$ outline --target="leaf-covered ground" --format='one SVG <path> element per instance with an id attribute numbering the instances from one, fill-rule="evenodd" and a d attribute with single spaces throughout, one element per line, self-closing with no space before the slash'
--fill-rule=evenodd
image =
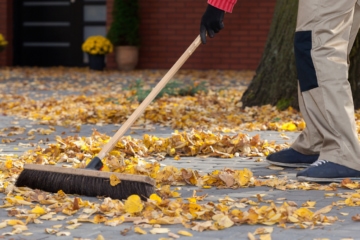
<path id="1" fill-rule="evenodd" d="M 15 187 L 14 183 L 25 163 L 58 165 L 74 168 L 83 168 L 112 137 L 94 130 L 92 136 L 57 136 L 46 145 L 33 143 L 30 150 L 19 156 L 2 154 L 0 158 L 0 192 L 4 194 L 3 203 L 0 207 L 7 211 L 9 218 L 0 222 L 0 227 L 9 230 L 2 235 L 31 235 L 31 225 L 56 219 L 69 219 L 64 226 L 57 225 L 44 229 L 46 233 L 61 236 L 70 236 L 72 230 L 85 223 L 103 224 L 109 226 L 116 226 L 126 222 L 134 222 L 133 231 L 139 234 L 150 234 L 165 233 L 172 239 L 191 235 L 190 231 L 170 232 L 166 225 L 178 224 L 194 231 L 219 230 L 242 224 L 261 224 L 265 226 L 248 235 L 248 239 L 256 239 L 254 235 L 259 235 L 261 239 L 271 239 L 272 225 L 284 228 L 313 228 L 336 223 L 338 218 L 330 215 L 333 207 L 360 206 L 360 183 L 349 181 L 324 185 L 299 182 L 279 177 L 260 178 L 254 175 L 250 169 L 216 169 L 212 172 L 202 173 L 192 169 L 180 169 L 173 166 L 162 166 L 161 162 L 166 156 L 180 161 L 189 156 L 229 158 L 238 157 L 262 157 L 289 146 L 262 139 L 257 135 L 251 137 L 243 131 L 276 130 L 286 138 L 286 131 L 301 131 L 306 125 L 296 110 L 290 108 L 279 112 L 275 107 L 269 106 L 242 108 L 241 97 L 254 73 L 231 71 L 199 71 L 181 70 L 172 81 L 181 82 L 176 88 L 187 88 L 186 94 L 166 94 L 151 103 L 134 127 L 149 129 L 156 125 L 173 128 L 173 134 L 169 137 L 160 137 L 149 133 L 140 138 L 124 136 L 103 160 L 105 167 L 103 171 L 144 175 L 154 178 L 157 184 L 157 192 L 146 201 L 142 201 L 135 195 L 123 200 L 100 198 L 100 202 L 92 202 L 60 191 L 54 194 L 32 189 Z M 27 119 L 41 124 L 45 127 L 29 130 L 24 126 L 12 126 L 0 129 L 2 145 L 17 142 L 16 136 L 25 133 L 29 136 L 25 140 L 33 140 L 35 134 L 48 135 L 53 133 L 59 125 L 79 131 L 86 124 L 102 125 L 123 123 L 139 105 L 139 93 L 152 88 L 167 71 L 146 70 L 123 73 L 115 72 L 92 72 L 86 69 L 52 68 L 5 68 L 0 70 L 0 115 Z M 262 194 L 257 194 L 255 199 L 235 199 L 225 196 L 216 202 L 205 201 L 207 196 L 194 191 L 191 198 L 183 198 L 177 190 L 184 186 L 195 186 L 199 189 L 229 189 L 265 187 L 281 190 L 313 190 L 328 191 L 328 197 L 334 197 L 336 189 L 352 189 L 345 193 L 335 195 L 341 199 L 328 206 L 315 210 L 316 201 L 308 201 L 299 206 L 294 202 L 278 199 L 264 200 Z M 109 184 L 121 184 L 121 180 L 111 177 Z M 352 220 L 359 221 L 360 217 L 355 215 Z"/>

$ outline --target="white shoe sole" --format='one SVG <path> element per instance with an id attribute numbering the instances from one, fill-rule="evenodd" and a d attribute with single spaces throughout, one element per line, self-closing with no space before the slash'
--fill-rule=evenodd
<path id="1" fill-rule="evenodd" d="M 353 177 L 335 178 L 319 178 L 311 177 L 299 176 L 297 177 L 298 181 L 305 182 L 341 182 L 345 179 L 348 178 L 354 181 L 356 181 L 360 180 L 360 177 Z"/>
<path id="2" fill-rule="evenodd" d="M 277 166 L 292 167 L 292 168 L 305 167 L 305 168 L 309 166 L 310 166 L 310 164 L 300 163 L 292 163 L 294 164 L 288 163 L 284 163 L 274 162 L 266 159 L 266 161 L 272 164 Z"/>

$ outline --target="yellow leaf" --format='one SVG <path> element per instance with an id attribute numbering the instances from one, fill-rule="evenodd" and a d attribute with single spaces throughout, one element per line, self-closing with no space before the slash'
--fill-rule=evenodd
<path id="1" fill-rule="evenodd" d="M 42 215 L 46 214 L 47 213 L 46 210 L 39 206 L 37 206 L 33 208 L 30 212 L 35 214 Z"/>
<path id="2" fill-rule="evenodd" d="M 19 220 L 9 220 L 8 219 L 7 224 L 11 226 L 18 225 L 24 225 L 26 224 Z"/>
<path id="3" fill-rule="evenodd" d="M 184 236 L 190 236 L 188 237 L 194 236 L 192 234 L 186 231 L 182 230 L 178 231 L 177 233 Z"/>
<path id="4" fill-rule="evenodd" d="M 143 234 L 141 235 L 147 234 L 147 232 L 139 227 L 135 227 L 134 230 L 135 233 Z"/>
<path id="5" fill-rule="evenodd" d="M 142 211 L 144 206 L 143 205 L 139 196 L 137 195 L 130 195 L 126 201 L 125 200 L 124 208 L 126 212 L 131 214 L 138 213 Z"/>
<path id="6" fill-rule="evenodd" d="M 290 131 L 294 131 L 297 130 L 297 126 L 293 123 L 291 122 L 287 122 L 289 123 L 284 123 L 281 127 L 282 130 Z"/>
<path id="7" fill-rule="evenodd" d="M 11 169 L 13 165 L 12 162 L 12 160 L 8 160 L 5 162 L 5 166 L 7 169 Z"/>
<path id="8" fill-rule="evenodd" d="M 246 168 L 245 168 L 242 170 L 237 171 L 237 180 L 240 185 L 240 186 L 244 186 L 249 183 L 250 180 L 253 175 L 251 171 Z"/>
<path id="9" fill-rule="evenodd" d="M 271 235 L 269 234 L 263 234 L 265 235 L 260 235 L 260 240 L 271 240 Z"/>
<path id="10" fill-rule="evenodd" d="M 105 240 L 105 238 L 101 235 L 99 234 L 96 238 L 95 240 Z"/>
<path id="11" fill-rule="evenodd" d="M 254 233 L 254 235 L 268 234 L 273 232 L 273 227 L 259 227 L 261 228 L 257 228 Z"/>
<path id="12" fill-rule="evenodd" d="M 149 199 L 154 201 L 158 204 L 159 204 L 163 201 L 162 200 L 156 193 L 154 193 L 150 195 Z"/>
<path id="13" fill-rule="evenodd" d="M 62 213 L 70 216 L 75 214 L 78 210 L 72 210 L 68 208 L 66 208 L 62 210 Z"/>
<path id="14" fill-rule="evenodd" d="M 123 216 L 119 216 L 121 217 L 117 217 L 106 221 L 104 224 L 110 226 L 116 226 L 121 224 L 125 221 L 125 217 Z"/>
<path id="15" fill-rule="evenodd" d="M 104 222 L 108 219 L 102 215 L 97 214 L 97 215 L 94 216 L 93 222 L 97 224 L 100 223 Z"/>
<path id="16" fill-rule="evenodd" d="M 333 207 L 332 205 L 328 205 L 328 206 L 322 208 L 318 210 L 314 213 L 315 216 L 321 214 L 325 214 L 331 211 Z"/>
<path id="17" fill-rule="evenodd" d="M 81 223 L 74 223 L 76 224 L 72 224 L 66 227 L 66 228 L 72 230 L 70 229 L 75 229 L 81 225 Z"/>
<path id="18" fill-rule="evenodd" d="M 313 212 L 306 208 L 300 208 L 298 209 L 294 212 L 294 213 L 298 215 L 300 217 L 309 219 L 313 217 L 312 216 L 315 214 Z"/>
<path id="19" fill-rule="evenodd" d="M 302 204 L 303 207 L 307 207 L 311 208 L 315 206 L 316 205 L 316 201 L 307 201 L 306 203 Z"/>
<path id="20" fill-rule="evenodd" d="M 19 200 L 23 200 L 25 199 L 21 196 L 18 196 L 18 195 L 14 197 L 15 199 Z"/>
<path id="21" fill-rule="evenodd" d="M 111 186 L 115 186 L 119 184 L 120 182 L 121 184 L 121 180 L 114 174 L 113 173 L 110 177 L 110 184 Z"/>

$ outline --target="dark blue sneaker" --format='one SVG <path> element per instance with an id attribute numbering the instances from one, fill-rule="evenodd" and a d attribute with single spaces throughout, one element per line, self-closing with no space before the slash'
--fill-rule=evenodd
<path id="1" fill-rule="evenodd" d="M 355 170 L 341 165 L 324 160 L 318 160 L 307 168 L 297 173 L 297 179 L 300 181 L 323 182 L 341 182 L 343 179 L 348 178 L 352 180 L 360 180 L 360 171 Z"/>
<path id="2" fill-rule="evenodd" d="M 287 148 L 289 149 L 284 149 L 278 152 L 268 155 L 266 159 L 268 162 L 274 165 L 289 167 L 307 167 L 311 164 L 318 160 L 319 154 L 311 155 L 305 155 L 299 152 L 298 152 L 291 148 Z"/>

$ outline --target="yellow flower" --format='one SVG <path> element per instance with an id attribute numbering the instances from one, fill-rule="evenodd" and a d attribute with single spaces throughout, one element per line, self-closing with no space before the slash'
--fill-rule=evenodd
<path id="1" fill-rule="evenodd" d="M 100 55 L 111 53 L 113 50 L 113 46 L 109 40 L 102 36 L 98 35 L 96 36 L 92 36 L 86 39 L 82 46 L 82 51 L 94 55 L 102 54 Z"/>
<path id="2" fill-rule="evenodd" d="M 0 47 L 3 47 L 7 45 L 8 43 L 5 39 L 1 33 L 0 36 Z"/>

